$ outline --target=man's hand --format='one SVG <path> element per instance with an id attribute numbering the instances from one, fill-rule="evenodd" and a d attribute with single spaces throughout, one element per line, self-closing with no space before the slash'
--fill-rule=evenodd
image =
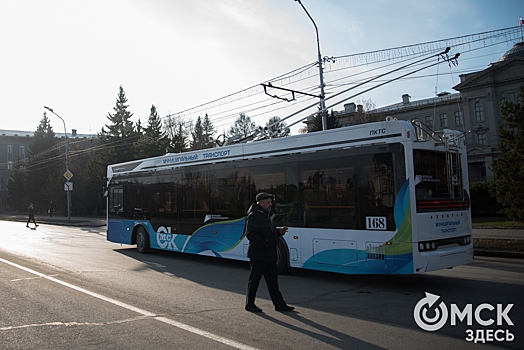
<path id="1" fill-rule="evenodd" d="M 288 228 L 289 227 L 285 226 L 279 229 L 279 233 L 281 236 L 285 234 L 287 231 L 288 233 Z"/>

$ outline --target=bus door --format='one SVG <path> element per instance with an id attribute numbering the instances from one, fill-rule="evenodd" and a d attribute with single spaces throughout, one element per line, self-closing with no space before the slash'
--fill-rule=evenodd
<path id="1" fill-rule="evenodd" d="M 123 209 L 123 185 L 119 185 L 115 186 L 110 186 L 108 189 L 108 218 L 109 218 L 107 226 L 107 238 L 109 241 L 122 243 L 123 227 L 123 219 L 122 215 Z"/>

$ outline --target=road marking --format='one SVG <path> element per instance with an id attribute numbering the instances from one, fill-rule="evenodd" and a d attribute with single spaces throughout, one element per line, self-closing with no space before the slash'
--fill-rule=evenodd
<path id="1" fill-rule="evenodd" d="M 255 348 L 217 335 L 195 327 L 161 316 L 157 316 L 156 314 L 150 312 L 122 302 L 88 290 L 58 279 L 38 272 L 10 261 L 0 258 L 0 261 L 12 266 L 53 282 L 91 296 L 140 314 L 144 316 L 150 317 L 156 320 L 164 323 L 195 334 L 241 350 L 258 350 Z"/>

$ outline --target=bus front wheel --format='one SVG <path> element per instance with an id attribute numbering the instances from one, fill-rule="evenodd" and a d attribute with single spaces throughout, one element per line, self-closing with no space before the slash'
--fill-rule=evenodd
<path id="1" fill-rule="evenodd" d="M 145 253 L 143 254 L 149 253 L 150 249 L 149 237 L 148 236 L 146 229 L 142 226 L 140 226 L 137 230 L 136 242 L 137 244 L 137 249 L 139 253 Z"/>

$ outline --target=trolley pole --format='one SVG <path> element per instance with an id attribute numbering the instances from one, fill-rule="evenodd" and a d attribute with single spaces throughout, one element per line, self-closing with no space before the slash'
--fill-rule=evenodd
<path id="1" fill-rule="evenodd" d="M 325 107 L 325 100 L 324 102 L 325 97 L 324 88 L 323 67 L 320 48 L 318 28 L 316 24 L 311 16 L 300 0 L 294 0 L 299 3 L 306 13 L 312 22 L 315 28 L 316 34 L 317 43 L 318 63 L 319 67 L 320 87 L 321 92 L 320 99 L 320 104 L 322 119 L 322 126 L 323 130 L 327 130 L 327 117 Z"/>
<path id="2" fill-rule="evenodd" d="M 63 118 L 61 117 L 50 108 L 45 106 L 43 107 L 46 109 L 62 120 L 64 128 L 65 138 L 66 142 L 65 143 L 65 161 L 66 171 L 65 176 L 71 174 L 69 170 L 68 155 L 69 148 L 68 141 L 67 131 L 65 122 Z M 67 209 L 68 221 L 70 221 L 71 198 L 71 192 L 69 188 L 68 188 L 66 192 L 67 194 Z"/>

